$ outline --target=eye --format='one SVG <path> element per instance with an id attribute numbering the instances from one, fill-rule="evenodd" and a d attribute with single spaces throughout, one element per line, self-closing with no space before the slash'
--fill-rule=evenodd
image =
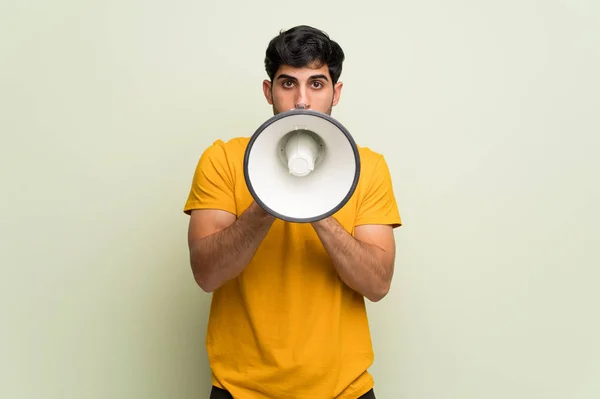
<path id="1" fill-rule="evenodd" d="M 283 83 L 283 87 L 285 88 L 289 88 L 293 87 L 293 81 L 287 80 L 289 81 L 284 81 Z"/>
<path id="2" fill-rule="evenodd" d="M 316 81 L 312 82 L 313 87 L 315 88 L 319 88 L 323 87 L 323 84 L 319 81 Z"/>

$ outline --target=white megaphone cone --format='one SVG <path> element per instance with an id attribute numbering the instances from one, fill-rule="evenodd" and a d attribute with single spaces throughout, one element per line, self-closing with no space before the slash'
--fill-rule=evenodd
<path id="1" fill-rule="evenodd" d="M 332 215 L 344 206 L 354 193 L 360 174 L 360 159 L 357 147 L 352 137 L 340 123 L 329 115 L 307 109 L 300 108 L 277 114 L 261 125 L 251 137 L 245 152 L 244 163 L 244 174 L 249 191 L 256 202 L 268 212 L 284 221 L 304 223 L 316 221 Z"/>

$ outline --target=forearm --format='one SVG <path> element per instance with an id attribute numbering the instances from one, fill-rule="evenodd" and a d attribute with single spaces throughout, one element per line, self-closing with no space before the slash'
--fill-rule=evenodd
<path id="1" fill-rule="evenodd" d="M 194 276 L 199 285 L 207 292 L 212 292 L 241 273 L 250 262 L 257 249 L 265 237 L 275 219 L 274 217 L 267 213 L 254 202 L 236 221 L 227 228 L 198 240 L 191 248 L 191 263 Z"/>
<path id="2" fill-rule="evenodd" d="M 342 281 L 351 288 L 374 302 L 378 301 L 386 295 L 389 290 L 392 276 L 392 267 L 386 263 L 383 250 L 373 245 L 368 244 L 356 239 L 350 234 L 333 218 L 328 218 L 312 224 Z"/>

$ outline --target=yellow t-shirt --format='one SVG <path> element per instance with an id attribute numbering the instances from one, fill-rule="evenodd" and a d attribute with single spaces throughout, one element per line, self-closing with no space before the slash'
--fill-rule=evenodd
<path id="1" fill-rule="evenodd" d="M 311 224 L 288 223 L 278 219 L 273 224 L 251 262 L 240 275 L 213 292 L 206 342 L 214 386 L 228 390 L 236 399 L 356 399 L 374 386 L 374 381 L 368 370 L 374 358 L 364 298 L 341 281 Z M 184 211 L 189 214 L 191 210 L 204 208 L 221 209 L 240 216 L 253 201 L 244 179 L 243 166 L 244 153 L 250 138 L 235 138 L 226 142 L 219 140 L 205 150 L 198 163 Z M 388 224 L 398 227 L 401 223 L 387 164 L 382 155 L 360 146 L 361 173 L 355 194 L 333 217 L 352 235 L 356 226 L 362 224 Z"/>

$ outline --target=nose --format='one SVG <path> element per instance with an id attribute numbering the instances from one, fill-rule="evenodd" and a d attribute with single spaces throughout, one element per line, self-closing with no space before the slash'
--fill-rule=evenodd
<path id="1" fill-rule="evenodd" d="M 307 89 L 304 87 L 300 87 L 298 91 L 298 93 L 295 104 L 295 108 L 298 109 L 308 109 L 310 108 L 310 104 L 306 91 Z"/>

